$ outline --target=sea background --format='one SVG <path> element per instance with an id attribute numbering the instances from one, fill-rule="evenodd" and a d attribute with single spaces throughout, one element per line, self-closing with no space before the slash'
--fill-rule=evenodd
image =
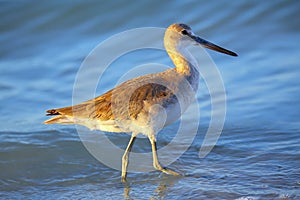
<path id="1" fill-rule="evenodd" d="M 0 1 L 0 178 L 0 199 L 7 199 L 256 199 L 300 199 L 300 48 L 299 1 L 125 1 L 5 1 Z M 210 121 L 211 102 L 209 94 L 205 89 L 205 84 L 202 80 L 197 95 L 201 116 L 197 134 L 189 148 L 181 157 L 171 164 L 170 168 L 182 172 L 186 176 L 174 177 L 155 171 L 147 173 L 129 173 L 127 185 L 120 182 L 120 171 L 110 168 L 93 157 L 86 149 L 81 141 L 75 126 L 51 125 L 41 124 L 47 118 L 44 110 L 71 105 L 72 101 L 73 88 L 77 73 L 86 56 L 99 44 L 115 34 L 134 28 L 149 27 L 167 27 L 174 22 L 181 22 L 190 25 L 195 33 L 206 39 L 238 53 L 239 57 L 235 58 L 210 51 L 208 52 L 219 70 L 226 90 L 227 101 L 225 126 L 217 143 L 211 152 L 205 158 L 199 158 L 198 154 Z M 130 66 L 152 62 L 171 65 L 165 52 L 146 51 L 122 57 L 122 62 L 115 62 L 110 71 L 107 72 L 97 87 L 96 95 L 100 95 L 115 86 L 124 73 L 130 70 Z M 162 130 L 159 134 L 158 147 L 164 147 L 178 128 L 179 121 Z M 116 134 L 94 131 L 88 134 L 103 134 L 116 144 L 125 147 L 129 139 L 127 134 Z M 150 144 L 146 138 L 139 138 L 134 147 L 134 151 L 150 151 Z M 190 127 L 187 123 L 184 129 L 188 134 Z M 167 152 L 172 157 L 175 152 Z M 99 145 L 106 146 L 99 140 Z"/>

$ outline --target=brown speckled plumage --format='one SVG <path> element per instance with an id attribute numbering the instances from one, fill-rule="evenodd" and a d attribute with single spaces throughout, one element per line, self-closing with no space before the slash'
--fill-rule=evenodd
<path id="1" fill-rule="evenodd" d="M 125 82 L 100 96 L 77 105 L 62 108 L 47 110 L 48 115 L 58 115 L 61 117 L 56 117 L 54 121 L 49 120 L 44 123 L 57 123 L 61 118 L 69 117 L 96 119 L 102 121 L 119 119 L 119 120 L 127 118 L 132 119 L 136 119 L 138 114 L 142 112 L 147 112 L 144 106 L 144 102 L 147 102 L 151 104 L 160 104 L 164 107 L 172 103 L 176 103 L 176 94 L 179 82 L 175 79 L 182 79 L 182 76 L 178 76 L 174 69 L 169 69 L 171 70 L 156 74 L 151 74 L 133 79 Z M 168 83 L 168 76 L 169 78 L 171 72 L 174 82 L 173 84 Z M 112 105 L 118 105 L 117 110 L 112 109 Z"/>

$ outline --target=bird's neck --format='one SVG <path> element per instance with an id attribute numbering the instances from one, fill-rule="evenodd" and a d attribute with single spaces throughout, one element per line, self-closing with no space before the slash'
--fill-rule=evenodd
<path id="1" fill-rule="evenodd" d="M 170 51 L 170 49 L 167 49 L 167 52 L 173 62 L 176 67 L 175 69 L 177 73 L 184 76 L 185 78 L 191 85 L 195 92 L 197 90 L 199 82 L 199 73 L 197 67 L 196 69 L 197 63 L 196 61 L 187 49 L 177 49 L 175 52 L 174 50 Z"/>
<path id="2" fill-rule="evenodd" d="M 184 48 L 174 47 L 173 45 L 173 48 L 168 48 L 167 51 L 168 54 L 176 67 L 176 71 L 181 74 L 187 76 L 189 76 L 193 74 L 193 73 L 197 73 L 197 69 L 195 67 L 196 64 L 195 60 L 188 50 Z"/>

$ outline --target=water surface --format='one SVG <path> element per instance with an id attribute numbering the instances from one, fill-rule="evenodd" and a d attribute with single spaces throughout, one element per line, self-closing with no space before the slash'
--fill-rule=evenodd
<path id="1" fill-rule="evenodd" d="M 300 40 L 299 11 L 300 4 L 296 1 L 242 1 L 230 2 L 226 1 L 174 2 L 107 2 L 81 1 L 61 3 L 57 2 L 9 1 L 2 1 L 0 8 L 1 23 L 0 40 L 0 157 L 0 199 L 91 199 L 122 199 L 126 198 L 143 199 L 300 199 L 300 137 L 299 108 L 300 92 L 299 44 Z M 46 126 L 41 123 L 48 118 L 43 115 L 46 109 L 70 105 L 72 101 L 72 92 L 76 74 L 85 57 L 101 42 L 114 34 L 133 28 L 144 27 L 166 27 L 175 22 L 183 22 L 190 25 L 196 33 L 209 40 L 237 52 L 240 57 L 234 58 L 209 51 L 221 74 L 227 94 L 227 110 L 225 126 L 216 146 L 207 157 L 200 159 L 198 154 L 209 123 L 211 104 L 205 83 L 201 80 L 197 98 L 199 102 L 201 115 L 199 128 L 196 137 L 188 150 L 176 161 L 170 167 L 184 173 L 184 177 L 171 177 L 160 172 L 142 173 L 129 173 L 127 186 L 120 183 L 120 172 L 106 166 L 94 158 L 84 147 L 74 126 Z M 121 76 L 133 66 L 145 62 L 154 62 L 170 65 L 171 63 L 163 52 L 148 51 L 122 57 L 122 62 L 116 62 L 97 88 L 98 95 L 115 86 Z M 158 144 L 160 148 L 166 145 L 178 127 L 178 122 L 160 131 Z M 129 135 L 119 135 L 104 133 L 115 143 L 125 147 L 129 139 Z M 150 145 L 146 139 L 139 139 L 134 147 L 134 151 L 150 151 Z M 104 134 L 96 131 L 92 134 Z M 186 132 L 190 131 L 187 123 Z M 172 155 L 177 152 L 167 152 Z"/>

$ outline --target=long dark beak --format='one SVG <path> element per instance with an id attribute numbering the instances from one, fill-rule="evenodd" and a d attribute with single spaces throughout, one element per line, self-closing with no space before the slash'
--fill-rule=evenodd
<path id="1" fill-rule="evenodd" d="M 205 40 L 197 36 L 193 35 L 191 36 L 190 37 L 197 42 L 197 44 L 201 45 L 206 48 L 219 52 L 233 56 L 238 56 L 237 54 L 229 50 L 223 48 L 219 46 Z"/>

